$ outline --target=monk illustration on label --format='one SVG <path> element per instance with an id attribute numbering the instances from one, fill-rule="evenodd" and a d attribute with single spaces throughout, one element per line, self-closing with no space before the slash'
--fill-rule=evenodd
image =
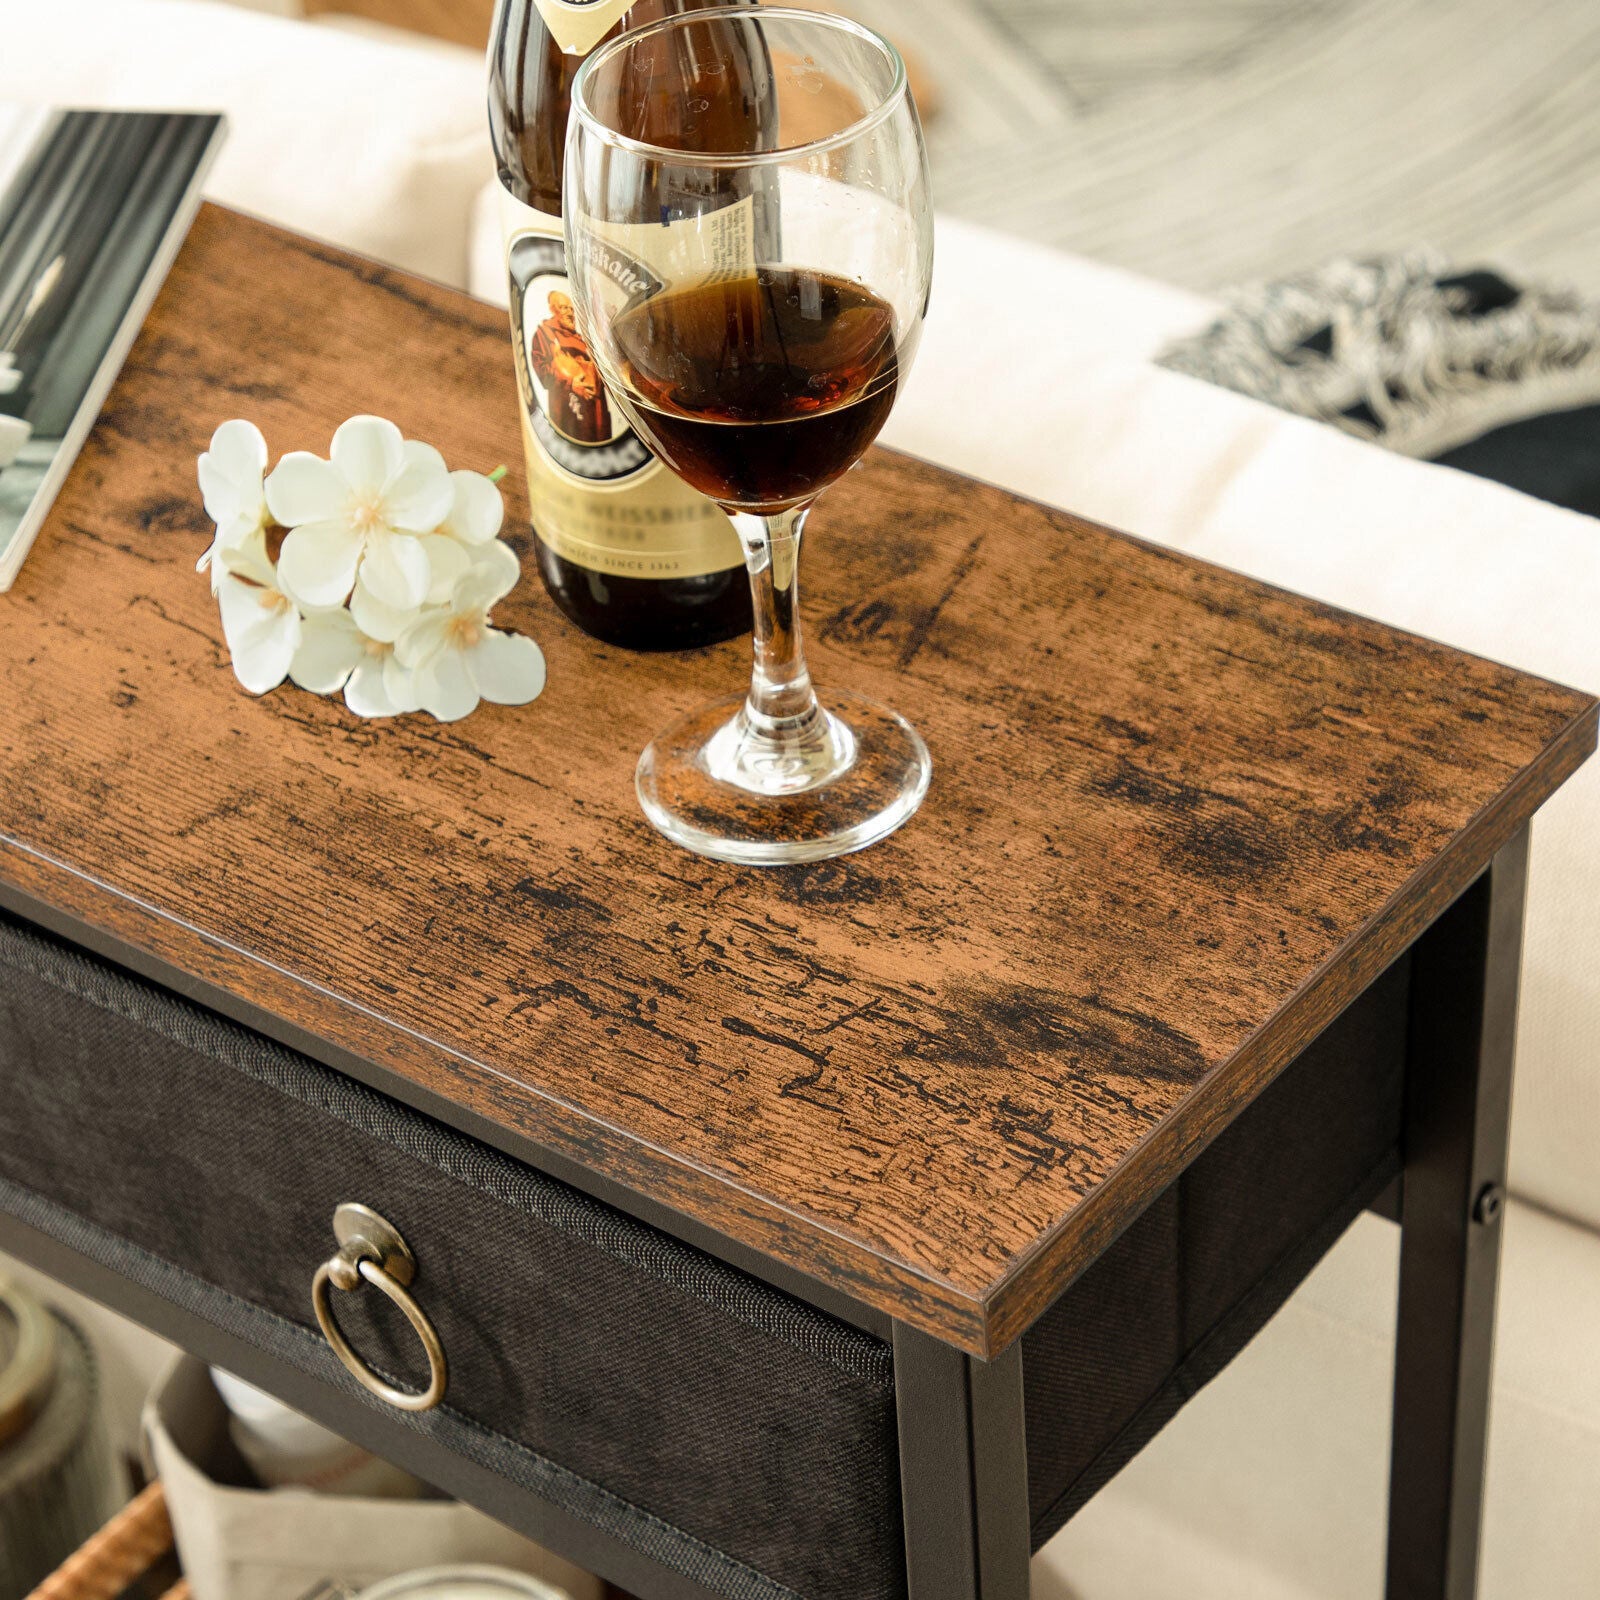
<path id="1" fill-rule="evenodd" d="M 546 391 L 549 420 L 564 435 L 578 443 L 601 444 L 610 440 L 613 431 L 608 405 L 595 361 L 576 327 L 572 302 L 566 294 L 553 290 L 547 296 L 549 315 L 535 330 L 529 346 L 529 363 Z"/>

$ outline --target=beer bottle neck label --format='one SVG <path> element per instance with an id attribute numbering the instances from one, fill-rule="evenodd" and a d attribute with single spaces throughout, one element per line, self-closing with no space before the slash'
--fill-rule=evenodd
<path id="1" fill-rule="evenodd" d="M 636 0 L 534 0 L 547 28 L 563 52 L 586 56 L 633 4 Z"/>

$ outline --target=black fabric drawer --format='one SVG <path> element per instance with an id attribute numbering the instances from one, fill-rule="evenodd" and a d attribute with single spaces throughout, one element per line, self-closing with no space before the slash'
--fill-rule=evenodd
<path id="1" fill-rule="evenodd" d="M 891 1600 L 905 1591 L 890 1347 L 330 1070 L 10 919 L 0 919 L 0 1178 L 276 1317 L 311 1329 L 310 1278 L 331 1249 L 334 1205 L 358 1199 L 391 1218 L 419 1257 L 418 1297 L 436 1324 L 452 1366 L 446 1409 L 494 1439 L 506 1438 L 611 1495 L 610 1530 L 738 1600 L 794 1594 L 813 1600 Z M 378 1294 L 338 1295 L 337 1312 L 353 1344 L 392 1376 L 418 1385 L 424 1374 L 414 1339 Z"/>
<path id="2" fill-rule="evenodd" d="M 1023 1336 L 1023 1355 L 1031 1527 L 1036 1550 L 1099 1490 L 1260 1329 L 1354 1218 L 1398 1172 L 1410 957 L 1403 957 L 1311 1044 Z"/>
<path id="3" fill-rule="evenodd" d="M 337 1202 L 358 1198 L 394 1220 L 420 1257 L 418 1295 L 438 1327 L 453 1369 L 446 1406 L 414 1423 L 564 1505 L 734 1600 L 901 1600 L 905 1592 L 892 1362 L 890 1347 L 306 1058 L 2 915 L 0 922 L 0 1205 L 57 1207 L 59 1217 L 23 1217 L 149 1284 L 172 1264 L 158 1291 L 175 1300 L 197 1282 L 221 1291 L 205 1308 L 219 1322 L 234 1302 L 286 1326 L 322 1360 L 309 1307 L 310 1276 L 332 1246 L 329 1219 Z M 1327 1029 L 1023 1336 L 1031 1532 L 1037 1549 L 1259 1330 L 1397 1165 L 1409 963 L 1402 959 Z M 424 1366 L 411 1334 L 379 1295 L 338 1296 L 338 1314 L 353 1342 L 390 1376 L 420 1386 Z M 79 1218 L 111 1247 L 71 1236 Z"/>

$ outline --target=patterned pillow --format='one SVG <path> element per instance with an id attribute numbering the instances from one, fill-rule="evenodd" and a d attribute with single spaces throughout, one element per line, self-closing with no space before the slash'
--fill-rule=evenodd
<path id="1" fill-rule="evenodd" d="M 1335 261 L 1314 271 L 1247 287 L 1229 298 L 1229 309 L 1202 332 L 1174 342 L 1157 358 L 1162 365 L 1319 420 L 1402 453 L 1459 467 L 1565 506 L 1600 516 L 1600 307 L 1567 290 L 1517 283 L 1486 268 L 1457 272 L 1432 253 L 1420 251 L 1370 259 Z"/>

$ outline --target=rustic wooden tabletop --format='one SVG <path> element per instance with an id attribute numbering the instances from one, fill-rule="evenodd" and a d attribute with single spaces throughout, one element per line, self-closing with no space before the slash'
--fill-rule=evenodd
<path id="1" fill-rule="evenodd" d="M 981 1356 L 1002 1349 L 1148 1198 L 1460 891 L 1594 746 L 1596 701 L 882 452 L 822 500 L 808 537 L 806 612 L 819 684 L 854 687 L 894 704 L 925 733 L 936 765 L 928 802 L 905 830 L 861 855 L 804 869 L 734 870 L 675 851 L 649 829 L 632 796 L 636 752 L 676 712 L 740 682 L 745 645 L 646 659 L 603 647 L 566 625 L 543 594 L 528 555 L 511 362 L 502 312 L 215 208 L 205 209 L 13 593 L 0 600 L 0 902 L 120 956 L 516 1150 L 547 1150 Z M 545 646 L 551 682 L 539 702 L 443 726 L 421 716 L 375 725 L 290 687 L 254 700 L 232 678 L 208 584 L 192 569 L 210 534 L 194 484 L 194 458 L 225 417 L 254 418 L 274 450 L 325 449 L 336 423 L 359 410 L 387 415 L 461 467 L 510 465 L 508 522 L 527 574 L 499 615 Z"/>

